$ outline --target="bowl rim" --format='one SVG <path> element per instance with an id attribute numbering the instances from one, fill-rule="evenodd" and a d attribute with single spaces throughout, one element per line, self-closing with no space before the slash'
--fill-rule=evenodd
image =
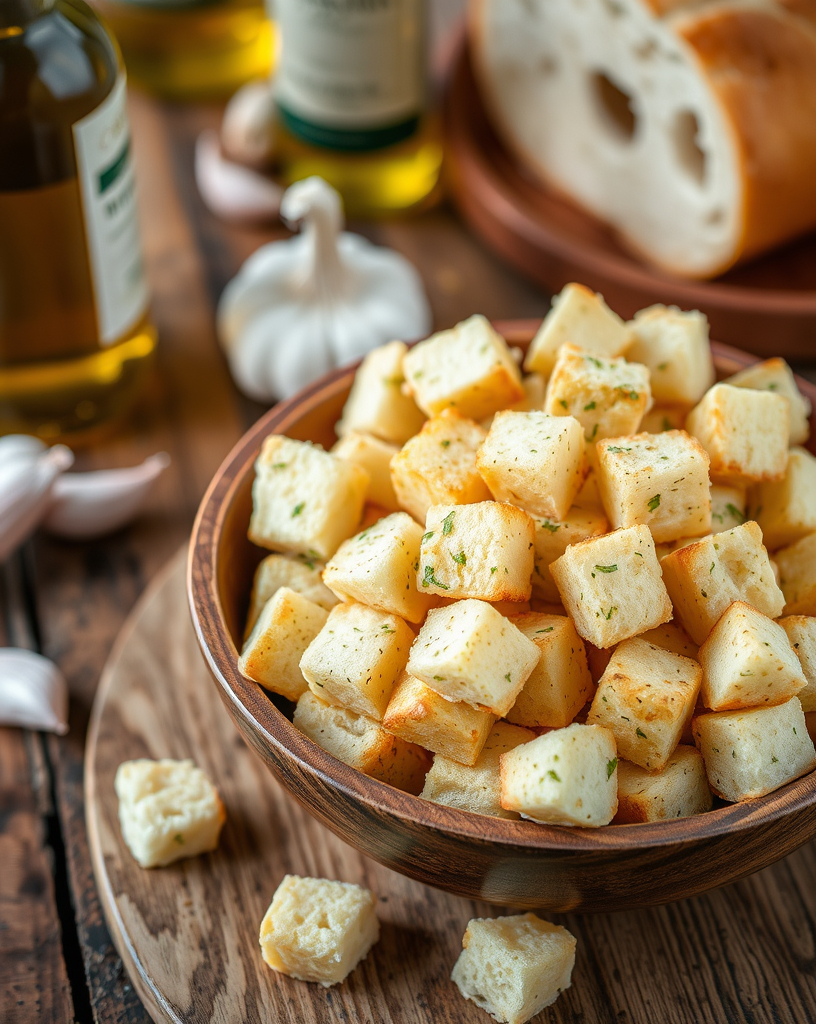
<path id="1" fill-rule="evenodd" d="M 223 694 L 252 733 L 260 733 L 266 743 L 308 775 L 314 776 L 327 786 L 385 816 L 397 818 L 414 827 L 434 829 L 473 842 L 501 846 L 517 854 L 547 850 L 576 854 L 613 848 L 640 849 L 672 847 L 761 828 L 816 805 L 816 769 L 765 796 L 726 805 L 698 815 L 655 822 L 611 825 L 589 828 L 560 826 L 486 816 L 429 801 L 402 791 L 351 768 L 302 734 L 275 706 L 260 685 L 243 677 L 237 669 L 238 652 L 228 630 L 217 588 L 218 546 L 226 514 L 254 461 L 266 435 L 283 432 L 303 415 L 349 387 L 359 362 L 330 372 L 263 415 L 239 440 L 221 464 L 201 501 L 190 538 L 187 577 L 188 604 L 198 641 L 208 667 Z M 712 341 L 716 366 L 730 373 L 762 360 L 737 349 Z M 495 321 L 495 326 L 511 344 L 527 344 L 541 320 Z M 797 376 L 795 382 L 816 408 L 816 386 Z"/>

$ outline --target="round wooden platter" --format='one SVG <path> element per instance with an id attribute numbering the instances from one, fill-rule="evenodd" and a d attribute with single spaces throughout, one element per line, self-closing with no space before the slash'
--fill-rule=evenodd
<path id="1" fill-rule="evenodd" d="M 468 919 L 502 911 L 433 890 L 375 864 L 341 842 L 284 793 L 232 725 L 198 649 L 185 599 L 186 552 L 180 552 L 149 588 L 125 626 L 107 664 L 94 706 L 87 746 L 85 783 L 88 833 L 96 879 L 112 936 L 139 994 L 155 1022 L 291 1024 L 490 1024 L 487 1014 L 462 999 L 449 977 Z M 816 853 L 812 843 L 771 868 L 727 888 L 671 906 L 612 915 L 558 917 L 579 939 L 573 986 L 538 1020 L 544 1021 L 642 1024 L 764 1020 L 807 1021 L 816 1004 L 812 936 L 816 927 L 816 898 L 812 884 Z M 260 921 L 280 880 L 288 872 L 360 882 L 377 893 L 383 934 L 365 961 L 342 986 L 328 990 L 274 973 L 262 963 L 257 938 Z M 228 815 L 217 852 L 149 872 L 138 867 L 121 840 L 113 782 L 119 763 L 136 757 L 190 757 L 210 775 L 222 794 Z"/>
<path id="2" fill-rule="evenodd" d="M 602 293 L 610 306 L 627 319 L 639 309 L 658 302 L 706 312 L 713 338 L 760 355 L 812 358 L 816 353 L 816 232 L 711 281 L 694 281 L 675 278 L 639 262 L 618 243 L 611 229 L 535 179 L 521 167 L 500 142 L 489 123 L 477 89 L 466 44 L 462 41 L 453 63 L 445 101 L 445 145 L 450 191 L 460 212 L 476 233 L 519 271 L 556 293 L 569 281 L 578 281 Z"/>

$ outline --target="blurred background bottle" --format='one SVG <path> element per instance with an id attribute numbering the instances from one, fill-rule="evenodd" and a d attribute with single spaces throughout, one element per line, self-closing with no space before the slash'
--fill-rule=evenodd
<path id="1" fill-rule="evenodd" d="M 441 131 L 428 111 L 426 0 L 272 0 L 278 43 L 275 86 L 279 122 L 275 149 L 277 175 L 285 185 L 313 174 L 323 177 L 341 193 L 348 214 L 365 216 L 387 214 L 421 205 L 434 196 L 442 164 Z"/>
<path id="2" fill-rule="evenodd" d="M 50 440 L 67 435 L 88 435 L 127 412 L 145 379 L 157 337 L 150 321 L 136 214 L 135 189 L 125 97 L 125 79 L 118 48 L 94 12 L 81 0 L 0 0 L 0 433 L 29 432 Z"/>

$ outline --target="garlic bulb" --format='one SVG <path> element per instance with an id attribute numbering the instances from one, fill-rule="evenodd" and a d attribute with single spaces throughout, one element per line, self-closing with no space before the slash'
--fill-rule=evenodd
<path id="1" fill-rule="evenodd" d="M 236 92 L 227 104 L 222 121 L 220 135 L 222 148 L 227 158 L 252 167 L 261 168 L 268 166 L 272 160 L 275 140 L 276 110 L 273 92 L 269 81 L 248 83 Z"/>
<path id="2" fill-rule="evenodd" d="M 210 130 L 201 133 L 196 143 L 195 158 L 195 175 L 198 188 L 204 202 L 212 212 L 225 219 L 240 221 L 262 221 L 277 220 L 283 189 L 270 179 L 248 167 L 230 161 L 223 156 L 217 133 Z"/>
<path id="3" fill-rule="evenodd" d="M 288 397 L 324 372 L 362 357 L 378 345 L 397 338 L 408 342 L 427 335 L 431 326 L 430 310 L 418 272 L 405 258 L 391 250 L 375 246 L 356 234 L 341 231 L 343 218 L 339 194 L 320 177 L 312 177 L 292 185 L 283 195 L 280 214 L 289 225 L 302 227 L 298 237 L 265 245 L 251 256 L 225 290 L 218 308 L 218 331 L 237 385 L 251 397 L 261 400 Z"/>
<path id="4" fill-rule="evenodd" d="M 38 439 L 15 435 L 0 438 L 0 562 L 6 559 L 11 553 L 37 526 L 49 505 L 53 483 L 75 460 L 69 448 L 59 445 L 49 449 Z"/>
<path id="5" fill-rule="evenodd" d="M 68 691 L 65 679 L 57 667 L 45 657 L 27 650 L 11 648 L 0 648 L 0 725 L 21 727 L 36 730 L 54 732 L 63 736 L 68 730 Z"/>

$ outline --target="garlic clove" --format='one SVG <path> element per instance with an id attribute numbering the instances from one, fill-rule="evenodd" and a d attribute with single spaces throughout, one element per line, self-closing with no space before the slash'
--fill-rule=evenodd
<path id="1" fill-rule="evenodd" d="M 18 459 L 30 459 L 35 458 L 46 450 L 46 444 L 39 439 L 30 435 L 20 434 L 16 435 L 7 435 L 0 437 L 0 465 Z"/>
<path id="2" fill-rule="evenodd" d="M 0 562 L 6 559 L 38 526 L 50 503 L 52 487 L 55 481 L 74 461 L 73 453 L 65 446 L 57 445 L 49 449 L 9 438 L 9 444 L 0 447 Z"/>
<path id="3" fill-rule="evenodd" d="M 162 452 L 149 457 L 141 465 L 131 468 L 67 474 L 56 480 L 52 490 L 52 503 L 42 523 L 44 529 L 51 533 L 65 538 L 82 539 L 108 534 L 124 526 L 137 515 L 143 506 L 157 478 L 171 462 L 169 455 Z"/>
<path id="4" fill-rule="evenodd" d="M 45 657 L 27 650 L 11 648 L 0 648 L 0 725 L 21 727 L 41 731 L 48 731 L 63 735 L 68 731 L 68 688 L 64 677 L 56 665 Z"/>
<path id="5" fill-rule="evenodd" d="M 249 82 L 236 92 L 227 104 L 221 124 L 220 139 L 224 154 L 230 160 L 260 169 L 269 166 L 274 153 L 276 118 L 276 106 L 270 81 Z"/>
<path id="6" fill-rule="evenodd" d="M 209 130 L 200 134 L 196 142 L 195 157 L 195 176 L 199 191 L 206 205 L 215 214 L 228 220 L 265 222 L 278 218 L 283 189 L 270 179 L 254 170 L 226 159 L 222 154 L 218 136 L 215 131 Z"/>

